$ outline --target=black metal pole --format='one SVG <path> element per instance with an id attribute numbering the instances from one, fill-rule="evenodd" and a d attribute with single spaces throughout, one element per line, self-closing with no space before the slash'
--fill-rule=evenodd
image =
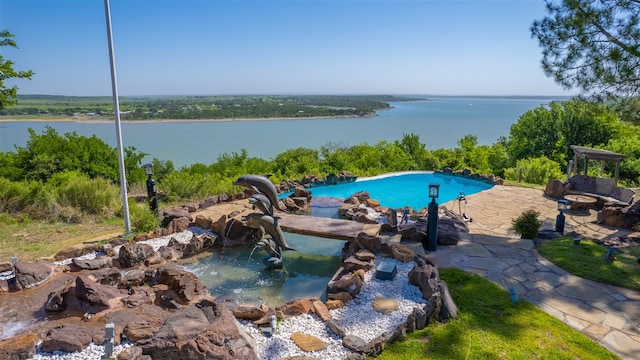
<path id="1" fill-rule="evenodd" d="M 432 198 L 432 202 L 429 203 L 428 208 L 427 231 L 427 235 L 428 245 L 425 250 L 432 251 L 437 251 L 437 235 L 438 231 L 437 227 L 438 217 L 438 205 L 436 202 L 435 198 Z M 423 245 L 424 248 L 424 242 Z"/>
<path id="2" fill-rule="evenodd" d="M 555 231 L 561 234 L 565 233 L 564 232 L 565 220 L 565 216 L 562 211 L 556 216 Z"/>
<path id="3" fill-rule="evenodd" d="M 155 182 L 152 178 L 152 175 L 148 175 L 148 178 L 146 182 L 150 210 L 156 213 L 158 209 L 157 192 Z"/>

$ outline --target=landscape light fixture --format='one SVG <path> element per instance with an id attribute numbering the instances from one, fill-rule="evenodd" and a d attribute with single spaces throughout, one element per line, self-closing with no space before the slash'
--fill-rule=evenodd
<path id="1" fill-rule="evenodd" d="M 560 199 L 557 203 L 557 208 L 559 212 L 559 213 L 556 218 L 555 231 L 559 233 L 560 234 L 564 234 L 565 218 L 564 212 L 567 210 L 568 202 L 568 201 L 564 199 Z"/>
<path id="2" fill-rule="evenodd" d="M 151 163 L 143 164 L 144 171 L 148 178 L 146 184 L 150 210 L 155 213 L 157 213 L 158 208 L 157 191 L 155 182 L 152 177 L 154 173 L 153 169 L 153 165 Z"/>
<path id="3" fill-rule="evenodd" d="M 428 187 L 428 192 L 429 196 L 432 200 L 428 206 L 427 231 L 427 242 L 426 247 L 423 240 L 423 247 L 428 251 L 437 251 L 437 235 L 438 209 L 438 205 L 436 199 L 439 195 L 439 191 L 440 185 L 436 183 L 431 183 Z"/>
<path id="4" fill-rule="evenodd" d="M 435 201 L 436 198 L 439 197 L 439 189 L 440 185 L 436 183 L 433 183 L 429 184 L 429 197 L 433 198 L 432 199 L 432 201 Z"/>
<path id="5" fill-rule="evenodd" d="M 143 165 L 144 171 L 146 175 L 151 176 L 154 174 L 153 167 L 154 166 L 150 163 L 148 163 Z"/>

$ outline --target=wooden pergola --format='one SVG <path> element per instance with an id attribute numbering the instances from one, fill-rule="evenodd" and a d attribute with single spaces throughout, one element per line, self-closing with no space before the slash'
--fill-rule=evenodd
<path id="1" fill-rule="evenodd" d="M 611 151 L 599 149 L 585 147 L 574 145 L 570 146 L 574 153 L 573 165 L 571 170 L 573 174 L 578 174 L 578 159 L 583 157 L 584 161 L 583 173 L 587 175 L 588 164 L 589 160 L 593 160 L 600 161 L 600 176 L 602 179 L 604 172 L 605 161 L 614 161 L 615 163 L 614 183 L 617 184 L 619 176 L 620 161 L 627 156 L 626 155 L 617 153 Z"/>

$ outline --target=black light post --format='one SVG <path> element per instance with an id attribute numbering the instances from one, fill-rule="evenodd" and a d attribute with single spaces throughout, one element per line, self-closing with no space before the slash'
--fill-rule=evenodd
<path id="1" fill-rule="evenodd" d="M 561 234 L 565 233 L 564 232 L 565 220 L 564 210 L 565 212 L 567 209 L 568 201 L 564 199 L 560 199 L 557 204 L 557 208 L 559 212 L 559 213 L 556 218 L 555 231 Z"/>
<path id="2" fill-rule="evenodd" d="M 153 165 L 150 163 L 146 163 L 148 164 L 143 165 L 145 173 L 148 177 L 146 184 L 150 210 L 156 213 L 158 209 L 157 191 L 155 182 L 152 177 L 153 173 Z"/>
<path id="3" fill-rule="evenodd" d="M 436 251 L 437 247 L 437 235 L 438 231 L 437 227 L 438 217 L 438 205 L 436 199 L 439 195 L 439 189 L 440 185 L 436 183 L 431 183 L 433 184 L 429 184 L 429 195 L 432 199 L 428 206 L 427 233 L 427 237 L 428 243 L 426 247 L 423 241 L 423 247 L 428 251 Z"/>

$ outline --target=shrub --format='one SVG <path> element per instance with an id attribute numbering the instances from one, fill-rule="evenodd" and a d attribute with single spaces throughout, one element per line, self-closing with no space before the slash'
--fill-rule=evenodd
<path id="1" fill-rule="evenodd" d="M 191 174 L 184 172 L 173 172 L 166 175 L 162 182 L 158 186 L 162 192 L 164 192 L 171 200 L 180 199 L 189 200 L 197 198 L 199 193 L 201 192 L 206 178 L 200 174 Z"/>
<path id="2" fill-rule="evenodd" d="M 514 231 L 518 234 L 523 238 L 528 239 L 533 239 L 537 236 L 542 223 L 538 220 L 539 212 L 532 209 L 530 209 L 522 212 L 516 219 L 512 220 Z"/>
<path id="3" fill-rule="evenodd" d="M 145 205 L 144 206 L 139 204 L 134 203 L 129 207 L 130 217 L 130 223 L 132 232 L 139 233 L 146 233 L 155 230 L 160 224 L 157 216 Z"/>
<path id="4" fill-rule="evenodd" d="M 62 207 L 69 206 L 73 207 L 85 213 L 99 215 L 106 214 L 112 211 L 119 194 L 119 189 L 109 181 L 101 178 L 91 179 L 84 175 L 77 175 L 69 178 L 66 182 L 58 187 L 58 202 Z"/>
<path id="5" fill-rule="evenodd" d="M 522 180 L 528 183 L 545 185 L 548 181 L 561 178 L 564 175 L 560 169 L 560 165 L 544 156 L 536 158 L 530 158 L 518 160 L 515 168 L 509 168 L 504 170 L 504 175 L 507 180 L 515 181 L 519 181 L 519 169 L 522 169 Z"/>
<path id="6" fill-rule="evenodd" d="M 29 181 L 24 183 L 25 185 L 24 189 L 20 196 L 20 211 L 23 211 L 35 219 L 54 219 L 56 216 L 56 201 L 55 196 L 51 189 L 41 182 L 37 181 Z"/>
<path id="7" fill-rule="evenodd" d="M 0 176 L 0 212 L 13 212 L 21 210 L 20 205 L 20 197 L 23 192 L 25 192 L 25 187 L 26 187 L 24 182 L 14 182 Z"/>

